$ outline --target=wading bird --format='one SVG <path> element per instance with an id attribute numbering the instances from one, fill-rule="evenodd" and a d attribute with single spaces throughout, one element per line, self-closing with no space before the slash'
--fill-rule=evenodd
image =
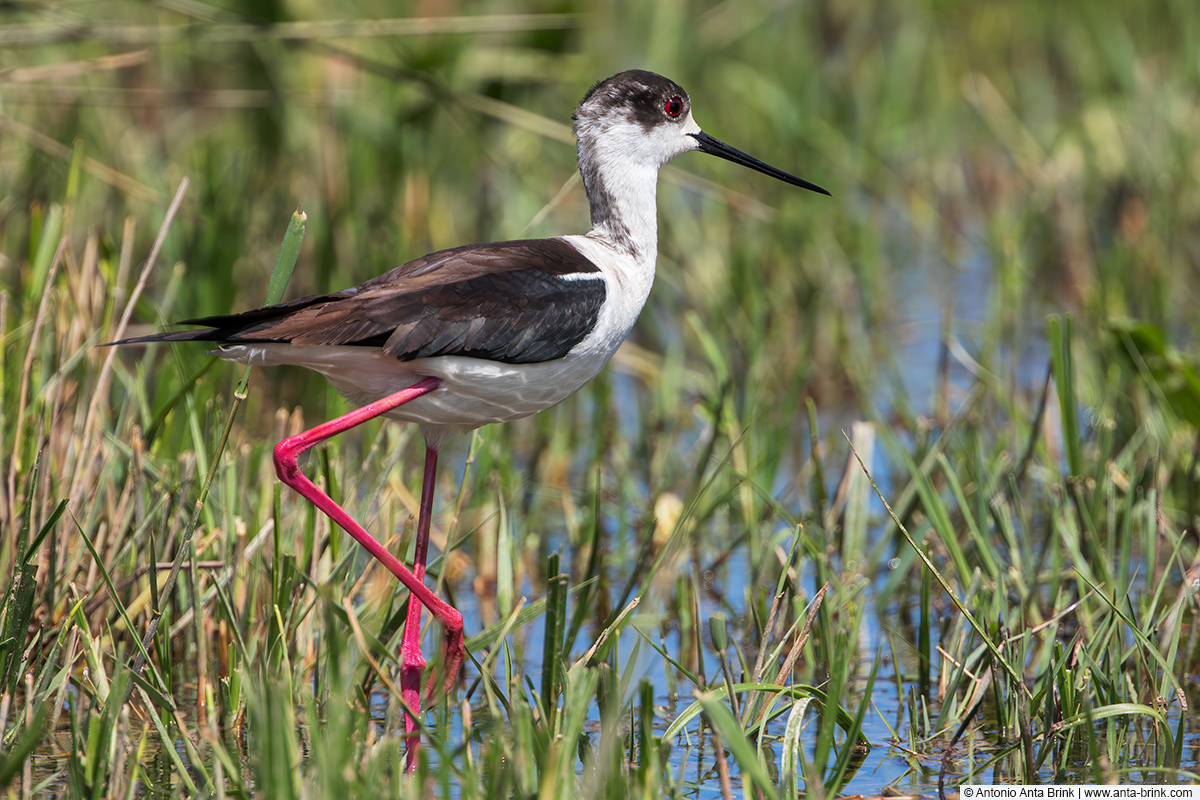
<path id="1" fill-rule="evenodd" d="M 444 627 L 443 685 L 448 691 L 464 660 L 462 615 L 423 584 L 438 451 L 450 435 L 535 414 L 574 394 L 601 370 L 630 331 L 652 289 L 657 251 L 656 187 L 659 168 L 674 157 L 694 150 L 714 155 L 799 187 L 828 195 L 824 189 L 768 165 L 704 133 L 693 119 L 689 95 L 675 82 L 649 71 L 628 70 L 596 84 L 584 97 L 573 117 L 579 164 L 593 225 L 587 234 L 463 246 L 429 254 L 341 292 L 308 297 L 243 313 L 185 321 L 205 329 L 162 333 L 115 342 L 204 341 L 219 343 L 218 358 L 258 366 L 297 364 L 322 374 L 358 409 L 279 443 L 273 452 L 278 477 L 336 521 L 411 591 L 401 651 L 401 689 L 406 706 L 419 715 L 424 662 L 419 635 L 421 607 L 427 607 Z M 296 458 L 313 445 L 380 415 L 420 425 L 426 449 L 413 569 L 407 568 L 300 471 Z M 417 718 L 405 714 L 407 766 L 414 769 L 419 745 Z M 425 693 L 431 693 L 437 679 L 431 674 Z"/>

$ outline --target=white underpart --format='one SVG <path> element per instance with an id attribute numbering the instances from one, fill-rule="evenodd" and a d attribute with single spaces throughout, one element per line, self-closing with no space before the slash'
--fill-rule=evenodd
<path id="1" fill-rule="evenodd" d="M 212 353 L 222 359 L 258 366 L 299 365 L 320 373 L 350 402 L 361 406 L 390 395 L 432 375 L 443 382 L 439 388 L 387 413 L 387 417 L 420 424 L 427 443 L 436 450 L 453 433 L 467 432 L 488 423 L 511 421 L 543 411 L 572 395 L 599 373 L 630 332 L 648 297 L 653 282 L 657 252 L 656 191 L 658 169 L 673 156 L 696 148 L 696 141 L 686 134 L 700 131 L 689 114 L 677 124 L 661 125 L 648 132 L 624 119 L 611 119 L 589 143 L 608 199 L 611 225 L 597 225 L 585 236 L 573 235 L 561 237 L 599 267 L 602 278 L 580 276 L 580 280 L 604 279 L 608 292 L 593 331 L 563 358 L 541 363 L 511 364 L 458 356 L 446 356 L 400 361 L 375 348 L 350 346 L 271 344 L 226 345 Z M 623 243 L 633 245 L 631 253 L 614 239 L 620 225 L 627 234 Z"/>

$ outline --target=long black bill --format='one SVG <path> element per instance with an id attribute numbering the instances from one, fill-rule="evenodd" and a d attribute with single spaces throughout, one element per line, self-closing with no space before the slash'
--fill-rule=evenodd
<path id="1" fill-rule="evenodd" d="M 703 132 L 699 133 L 689 134 L 698 141 L 700 151 L 732 162 L 749 168 L 787 183 L 832 197 L 830 192 L 821 187 L 771 166 Z"/>

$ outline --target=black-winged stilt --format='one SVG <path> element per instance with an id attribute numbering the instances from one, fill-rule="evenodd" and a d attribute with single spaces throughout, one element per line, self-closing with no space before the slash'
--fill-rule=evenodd
<path id="1" fill-rule="evenodd" d="M 401 653 L 401 688 L 406 705 L 419 714 L 424 661 L 419 634 L 422 604 L 445 626 L 444 686 L 449 689 L 464 659 L 462 615 L 423 584 L 438 451 L 449 435 L 531 415 L 552 406 L 579 390 L 604 367 L 631 329 L 652 289 L 657 251 L 656 190 L 658 169 L 676 156 L 694 150 L 727 159 L 793 185 L 828 195 L 822 188 L 763 163 L 704 133 L 692 118 L 689 95 L 673 81 L 651 72 L 631 69 L 600 82 L 586 94 L 574 115 L 579 166 L 590 207 L 592 229 L 586 234 L 472 245 L 434 252 L 341 292 L 308 297 L 238 314 L 185 321 L 207 328 L 131 338 L 113 344 L 158 341 L 212 341 L 220 344 L 216 357 L 253 365 L 297 364 L 323 374 L 347 400 L 364 405 L 355 411 L 280 442 L 273 451 L 278 477 L 343 527 L 411 591 Z M 319 442 L 380 415 L 419 424 L 427 446 L 413 569 L 408 569 L 298 469 L 297 456 Z M 407 766 L 413 769 L 419 746 L 416 719 L 406 714 Z M 436 684 L 431 674 L 426 693 Z"/>

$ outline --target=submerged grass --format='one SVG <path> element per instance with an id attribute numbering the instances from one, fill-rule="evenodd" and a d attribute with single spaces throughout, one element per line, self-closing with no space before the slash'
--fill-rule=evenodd
<path id="1" fill-rule="evenodd" d="M 1185 744 L 1194 731 L 1200 386 L 1194 328 L 1200 200 L 1200 7 L 1169 1 L 1133 6 L 1068 3 L 560 4 L 544 15 L 470 2 L 435 20 L 315 20 L 305 8 L 256 3 L 251 17 L 203 6 L 5 7 L 0 27 L 0 570 L 11 577 L 0 596 L 0 784 L 10 796 L 675 796 L 918 793 L 967 781 L 1194 781 L 1200 766 Z M 713 164 L 681 159 L 662 175 L 659 278 L 649 307 L 612 367 L 576 397 L 533 419 L 485 429 L 447 449 L 438 498 L 430 579 L 467 617 L 469 661 L 460 686 L 427 714 L 418 776 L 402 774 L 400 695 L 392 680 L 407 595 L 314 509 L 277 489 L 269 451 L 275 441 L 343 410 L 333 391 L 299 370 L 239 375 L 192 347 L 152 345 L 131 354 L 94 348 L 132 329 L 255 305 L 277 290 L 269 259 L 297 263 L 289 295 L 338 289 L 439 246 L 581 230 L 586 216 L 565 118 L 590 83 L 631 65 L 659 69 L 691 89 L 700 122 L 714 134 L 834 190 L 834 202 L 804 196 Z M 420 447 L 411 428 L 374 422 L 311 453 L 306 470 L 399 553 L 411 550 Z M 302 249 L 295 228 L 280 239 L 297 205 L 307 219 Z"/>

